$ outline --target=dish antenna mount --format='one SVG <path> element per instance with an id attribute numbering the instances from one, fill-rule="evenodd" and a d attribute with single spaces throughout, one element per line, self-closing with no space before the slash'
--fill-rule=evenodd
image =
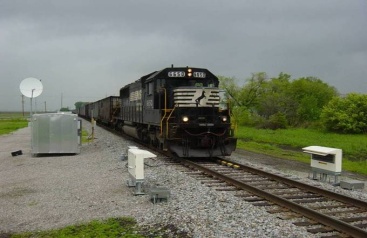
<path id="1" fill-rule="evenodd" d="M 25 78 L 20 84 L 20 90 L 23 95 L 29 98 L 30 98 L 31 108 L 30 115 L 32 118 L 32 112 L 33 114 L 32 107 L 32 99 L 37 97 L 41 94 L 43 90 L 43 86 L 41 80 L 34 78 Z"/>

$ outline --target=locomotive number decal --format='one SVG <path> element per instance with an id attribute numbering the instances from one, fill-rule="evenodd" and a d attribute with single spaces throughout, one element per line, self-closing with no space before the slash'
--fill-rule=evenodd
<path id="1" fill-rule="evenodd" d="M 172 71 L 168 72 L 168 77 L 185 77 L 185 72 L 183 71 Z"/>
<path id="2" fill-rule="evenodd" d="M 193 75 L 194 77 L 199 78 L 205 78 L 206 76 L 205 72 L 194 72 Z"/>

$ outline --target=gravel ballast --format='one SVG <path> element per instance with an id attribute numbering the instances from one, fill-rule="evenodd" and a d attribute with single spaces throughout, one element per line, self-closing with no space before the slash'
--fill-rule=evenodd
<path id="1" fill-rule="evenodd" d="M 155 159 L 147 159 L 146 163 L 152 166 L 145 166 L 145 178 L 144 187 L 148 188 L 152 186 L 164 186 L 170 189 L 171 195 L 167 202 L 153 204 L 148 195 L 134 196 L 135 189 L 127 186 L 126 182 L 129 178 L 126 166 L 127 161 L 121 159 L 128 145 L 135 144 L 97 127 L 95 140 L 82 146 L 80 154 L 69 156 L 52 156 L 32 157 L 30 146 L 30 127 L 19 130 L 9 135 L 0 136 L 0 233 L 13 233 L 58 228 L 68 225 L 87 222 L 93 219 L 101 219 L 113 217 L 130 216 L 135 218 L 140 225 L 156 227 L 171 227 L 172 231 L 166 235 L 174 237 L 178 234 L 186 235 L 190 237 L 317 237 L 306 232 L 305 228 L 297 227 L 270 214 L 261 208 L 255 207 L 230 193 L 217 191 L 202 184 L 198 181 L 177 169 L 175 165 L 165 164 L 165 159 L 159 156 Z M 343 191 L 343 193 L 351 194 L 363 200 L 367 200 L 365 191 Z M 232 157 L 236 160 L 242 160 L 247 156 L 235 153 Z M 23 155 L 12 156 L 11 151 L 22 150 Z M 90 131 L 90 123 L 83 121 L 83 127 Z M 328 188 L 334 190 L 338 188 L 312 181 Z M 310 180 L 306 178 L 300 178 L 291 173 L 296 179 Z M 259 164 L 255 164 L 266 169 L 273 169 Z"/>

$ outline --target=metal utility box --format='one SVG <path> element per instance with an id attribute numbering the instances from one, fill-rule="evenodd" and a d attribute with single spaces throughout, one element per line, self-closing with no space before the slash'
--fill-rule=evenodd
<path id="1" fill-rule="evenodd" d="M 334 175 L 334 184 L 337 185 L 338 177 L 341 173 L 342 169 L 342 149 L 333 148 L 318 146 L 303 147 L 303 152 L 311 154 L 311 168 L 313 175 L 313 179 L 317 179 L 317 174 L 320 174 L 320 181 L 326 181 L 328 175 Z"/>
<path id="2" fill-rule="evenodd" d="M 326 147 L 318 146 L 311 146 L 303 148 L 303 152 L 311 154 L 311 167 L 314 168 L 321 169 L 327 171 L 336 173 L 340 173 L 342 170 L 342 150 L 340 149 Z"/>
<path id="3" fill-rule="evenodd" d="M 80 153 L 81 137 L 81 122 L 76 114 L 52 113 L 45 114 L 34 114 L 32 117 L 32 136 L 31 140 L 32 154 L 36 155 L 39 154 L 75 154 Z"/>
<path id="4" fill-rule="evenodd" d="M 156 157 L 156 155 L 148 151 L 135 148 L 133 148 L 128 150 L 128 171 L 131 177 L 135 180 L 144 180 L 144 159 L 147 158 L 152 158 Z"/>
<path id="5" fill-rule="evenodd" d="M 156 157 L 156 155 L 148 151 L 135 148 L 132 148 L 128 150 L 128 170 L 130 179 L 128 182 L 128 186 L 132 187 L 136 187 L 135 195 L 145 194 L 141 192 L 141 186 L 144 181 L 144 159 L 147 158 L 152 158 Z"/>

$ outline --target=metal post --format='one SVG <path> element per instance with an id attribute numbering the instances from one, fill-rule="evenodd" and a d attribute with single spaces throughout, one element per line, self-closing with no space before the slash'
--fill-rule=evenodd
<path id="1" fill-rule="evenodd" d="M 92 125 L 92 136 L 91 134 L 92 137 L 91 138 L 93 143 L 94 139 L 94 129 L 95 121 L 93 117 L 92 117 L 91 121 Z"/>
<path id="2" fill-rule="evenodd" d="M 32 120 L 33 112 L 32 106 L 33 102 L 32 101 L 33 97 L 33 93 L 35 89 L 32 89 L 31 97 L 30 100 L 31 106 L 30 110 L 31 108 L 30 113 L 30 119 L 31 135 L 32 133 L 31 138 L 31 151 L 33 151 L 33 118 Z"/>
<path id="3" fill-rule="evenodd" d="M 32 92 L 30 100 L 30 117 L 32 120 L 33 110 L 32 108 L 33 104 L 32 100 L 33 98 L 33 93 L 35 89 L 32 89 Z"/>
<path id="4" fill-rule="evenodd" d="M 24 96 L 22 93 L 22 114 L 24 118 Z"/>

